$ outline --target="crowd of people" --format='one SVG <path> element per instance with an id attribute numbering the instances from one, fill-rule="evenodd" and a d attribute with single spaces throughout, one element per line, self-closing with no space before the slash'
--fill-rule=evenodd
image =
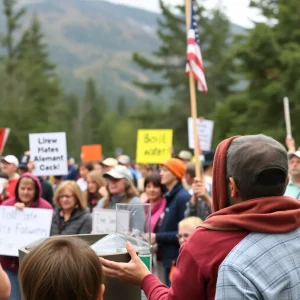
<path id="1" fill-rule="evenodd" d="M 300 183 L 300 153 L 287 142 L 288 152 L 278 141 L 263 135 L 234 137 L 221 142 L 216 151 L 203 153 L 201 177 L 197 179 L 192 154 L 188 151 L 182 151 L 176 156 L 158 166 L 144 165 L 135 165 L 127 154 L 116 158 L 107 158 L 100 162 L 83 162 L 76 166 L 73 159 L 69 156 L 68 166 L 69 174 L 65 176 L 36 177 L 32 173 L 34 165 L 30 158 L 30 153 L 26 152 L 20 161 L 13 155 L 4 156 L 1 161 L 1 205 L 14 206 L 21 210 L 26 207 L 53 209 L 53 218 L 51 228 L 51 236 L 85 234 L 92 234 L 92 213 L 94 208 L 115 209 L 117 203 L 139 204 L 151 203 L 151 240 L 153 259 L 153 269 L 151 273 L 141 261 L 132 246 L 128 243 L 127 248 L 132 260 L 128 263 L 118 263 L 98 258 L 87 245 L 74 239 L 67 240 L 57 237 L 50 239 L 29 253 L 20 267 L 16 257 L 0 256 L 0 283 L 0 299 L 8 299 L 7 287 L 11 286 L 10 299 L 34 299 L 102 299 L 104 291 L 103 274 L 141 286 L 149 300 L 204 299 L 298 299 L 300 294 L 300 230 Z M 90 283 L 79 288 L 77 283 Z M 65 275 L 58 271 L 64 267 Z"/>
<path id="2" fill-rule="evenodd" d="M 152 208 L 151 215 L 151 243 L 153 247 L 154 264 L 153 270 L 165 284 L 170 285 L 170 274 L 178 256 L 180 244 L 187 239 L 191 232 L 190 227 L 195 230 L 196 226 L 183 226 L 178 234 L 178 224 L 186 217 L 197 217 L 198 222 L 202 222 L 211 212 L 211 193 L 213 152 L 207 153 L 203 160 L 204 172 L 203 180 L 197 180 L 193 186 L 195 175 L 195 164 L 192 160 L 192 154 L 187 151 L 181 151 L 177 157 L 171 159 L 160 166 L 142 165 L 134 165 L 128 155 L 122 155 L 117 158 L 107 158 L 100 162 L 82 162 L 77 166 L 72 158 L 68 156 L 68 175 L 62 176 L 37 177 L 33 175 L 34 163 L 30 158 L 30 154 L 27 150 L 19 160 L 13 154 L 1 158 L 1 189 L 0 203 L 4 206 L 14 206 L 21 210 L 26 207 L 50 209 L 54 211 L 51 228 L 51 236 L 65 235 L 88 234 L 92 233 L 92 213 L 94 208 L 116 209 L 116 203 L 127 203 L 131 204 L 150 203 Z M 8 275 L 12 286 L 11 299 L 21 299 L 18 277 L 19 266 L 18 257 L 0 256 L 0 261 L 3 268 Z"/>

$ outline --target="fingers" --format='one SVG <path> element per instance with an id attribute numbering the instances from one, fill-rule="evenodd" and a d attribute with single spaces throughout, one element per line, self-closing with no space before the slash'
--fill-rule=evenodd
<path id="1" fill-rule="evenodd" d="M 103 258 L 100 258 L 99 257 L 100 261 L 104 267 L 115 270 L 121 270 L 122 268 L 120 263 L 115 262 L 107 260 Z"/>
<path id="2" fill-rule="evenodd" d="M 118 271 L 112 269 L 106 268 L 108 267 L 103 266 L 103 271 L 105 275 L 106 276 L 112 278 L 118 278 Z"/>
<path id="3" fill-rule="evenodd" d="M 130 242 L 127 242 L 126 244 L 126 248 L 128 252 L 131 257 L 131 259 L 133 259 L 137 257 L 137 256 L 136 252 L 134 248 Z"/>
<path id="4" fill-rule="evenodd" d="M 194 183 L 201 183 L 202 182 L 201 178 L 197 177 L 194 178 Z"/>

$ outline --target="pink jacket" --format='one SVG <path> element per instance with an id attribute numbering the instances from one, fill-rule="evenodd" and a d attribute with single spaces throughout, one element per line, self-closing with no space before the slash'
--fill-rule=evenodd
<path id="1" fill-rule="evenodd" d="M 24 173 L 19 179 L 16 185 L 15 192 L 16 197 L 14 198 L 9 199 L 5 201 L 0 205 L 5 206 L 14 206 L 17 202 L 21 202 L 20 201 L 18 197 L 18 187 L 21 179 L 25 177 L 27 177 L 32 178 L 36 185 L 36 193 L 34 202 L 30 205 L 30 208 L 34 208 L 53 209 L 52 205 L 48 202 L 45 199 L 41 198 L 42 190 L 40 182 L 38 178 L 32 174 L 30 173 Z M 3 269 L 5 269 L 17 272 L 19 267 L 19 264 L 18 257 L 4 256 L 0 256 L 0 264 L 2 265 Z"/>

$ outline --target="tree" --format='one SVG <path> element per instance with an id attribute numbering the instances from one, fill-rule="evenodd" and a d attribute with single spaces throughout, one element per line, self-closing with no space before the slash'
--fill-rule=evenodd
<path id="1" fill-rule="evenodd" d="M 117 109 L 119 116 L 124 117 L 127 113 L 128 109 L 125 97 L 121 96 L 118 100 L 117 107 Z"/>
<path id="2" fill-rule="evenodd" d="M 215 115 L 218 137 L 222 138 L 234 134 L 250 134 L 263 132 L 272 136 L 283 142 L 285 137 L 285 131 L 282 100 L 284 96 L 289 96 L 290 100 L 293 131 L 296 139 L 300 140 L 300 124 L 297 117 L 300 111 L 299 99 L 300 93 L 300 32 L 297 25 L 300 21 L 300 10 L 297 0 L 286 1 L 280 0 L 275 1 L 269 0 L 253 1 L 251 5 L 257 7 L 269 21 L 265 23 L 256 23 L 254 28 L 246 35 L 239 37 L 238 43 L 236 42 L 234 54 L 239 71 L 237 75 L 247 80 L 248 86 L 243 90 L 228 98 L 225 103 L 218 106 Z"/>
<path id="3" fill-rule="evenodd" d="M 44 40 L 44 35 L 41 30 L 41 24 L 36 14 L 32 18 L 31 23 L 29 29 L 25 30 L 23 34 L 21 39 L 16 48 L 16 56 L 19 61 L 26 59 L 31 61 L 31 63 L 41 66 L 42 70 L 44 71 L 44 75 L 49 77 L 53 76 L 56 77 L 55 70 L 56 66 L 49 61 L 49 54 L 47 50 L 47 46 Z"/>
<path id="4" fill-rule="evenodd" d="M 5 49 L 7 54 L 6 65 L 6 69 L 9 74 L 13 73 L 16 62 L 15 61 L 16 51 L 16 47 L 17 43 L 14 37 L 21 27 L 21 20 L 26 12 L 25 8 L 16 9 L 17 4 L 17 0 L 3 0 L 4 10 L 4 14 L 6 18 L 6 34 L 1 39 L 1 44 Z"/>
<path id="5" fill-rule="evenodd" d="M 190 96 L 188 78 L 185 73 L 186 55 L 186 35 L 185 14 L 183 6 L 178 6 L 176 13 L 161 0 L 160 5 L 162 12 L 162 17 L 158 19 L 158 29 L 157 34 L 161 42 L 161 46 L 157 51 L 153 52 L 153 57 L 148 58 L 136 53 L 133 54 L 133 61 L 145 70 L 161 74 L 161 81 L 148 83 L 142 82 L 135 82 L 136 85 L 147 91 L 154 92 L 158 97 L 160 93 L 167 91 L 171 91 L 172 103 L 170 108 L 163 119 L 165 125 L 175 130 L 175 146 L 178 148 L 187 146 L 187 118 L 190 114 Z M 235 82 L 232 75 L 233 65 L 233 58 L 229 54 L 230 43 L 229 42 L 230 34 L 229 23 L 226 17 L 218 10 L 214 10 L 210 12 L 210 18 L 207 17 L 207 12 L 202 5 L 198 5 L 197 12 L 201 38 L 205 69 L 209 91 L 207 95 L 199 94 L 198 109 L 198 113 L 202 116 L 209 116 L 214 110 L 216 103 L 225 99 L 230 92 L 230 88 Z"/>
<path id="6" fill-rule="evenodd" d="M 25 13 L 24 9 L 16 10 L 16 1 L 4 1 L 6 16 L 8 27 L 8 32 L 3 44 L 4 48 L 7 49 L 7 56 L 5 57 L 6 67 L 3 71 L 3 80 L 1 83 L 1 92 L 3 93 L 2 107 L 1 111 L 4 115 L 2 119 L 7 127 L 11 127 L 11 133 L 8 142 L 7 149 L 11 149 L 13 153 L 21 154 L 24 150 L 28 149 L 28 134 L 34 132 L 52 132 L 59 124 L 63 124 L 61 116 L 57 113 L 60 109 L 61 92 L 59 80 L 55 72 L 55 66 L 49 60 L 44 37 L 42 33 L 38 19 L 34 17 L 29 27 L 21 35 L 20 41 L 16 42 L 14 37 L 17 29 L 21 29 L 18 22 L 21 16 Z"/>

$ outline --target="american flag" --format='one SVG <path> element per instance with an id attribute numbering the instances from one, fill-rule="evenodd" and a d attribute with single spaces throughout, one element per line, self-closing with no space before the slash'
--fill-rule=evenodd
<path id="1" fill-rule="evenodd" d="M 189 74 L 191 69 L 197 82 L 197 86 L 199 91 L 206 93 L 207 91 L 207 86 L 204 71 L 203 62 L 200 45 L 200 40 L 199 33 L 197 27 L 197 23 L 195 15 L 195 0 L 191 0 L 191 21 L 188 33 L 187 57 L 186 73 Z"/>

